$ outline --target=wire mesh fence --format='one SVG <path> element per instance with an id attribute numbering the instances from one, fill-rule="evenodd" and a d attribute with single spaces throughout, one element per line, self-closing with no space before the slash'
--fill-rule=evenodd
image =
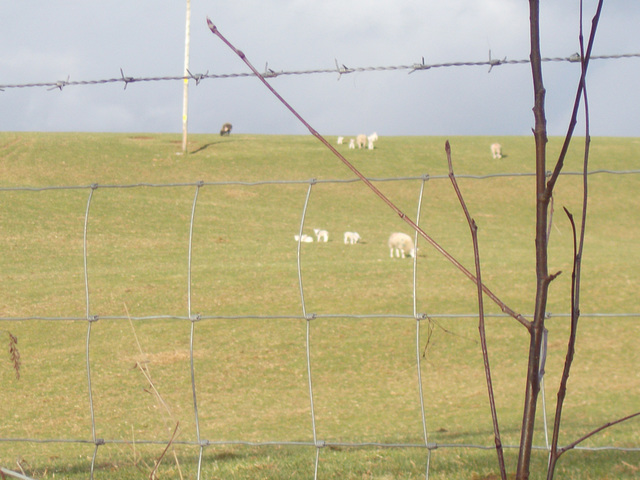
<path id="1" fill-rule="evenodd" d="M 376 308 L 374 299 L 350 303 L 348 288 L 340 274 L 367 281 L 364 271 L 345 273 L 300 239 L 314 217 L 314 201 L 323 187 L 352 188 L 357 179 L 310 181 L 240 181 L 151 184 L 20 187 L 1 187 L 0 194 L 32 197 L 24 202 L 46 211 L 34 230 L 40 230 L 26 266 L 5 258 L 4 296 L 9 300 L 22 272 L 34 285 L 17 295 L 15 315 L 1 315 L 0 329 L 28 332 L 31 327 L 49 332 L 45 343 L 22 352 L 23 361 L 41 355 L 48 358 L 50 371 L 63 371 L 72 402 L 60 401 L 60 407 L 26 401 L 13 390 L 17 400 L 3 403 L 2 416 L 13 417 L 0 436 L 0 444 L 27 450 L 44 444 L 77 445 L 82 450 L 90 449 L 89 476 L 106 467 L 102 459 L 110 447 L 168 446 L 195 450 L 196 478 L 202 478 L 207 451 L 224 446 L 301 447 L 313 451 L 313 478 L 322 478 L 321 463 L 331 449 L 370 447 L 419 451 L 428 478 L 432 452 L 449 449 L 495 449 L 487 430 L 448 435 L 482 412 L 481 373 L 473 356 L 476 313 L 469 311 L 430 311 L 423 297 L 425 256 L 416 254 L 411 261 L 410 288 L 389 288 L 390 305 L 403 305 L 400 309 Z M 73 196 L 73 226 L 61 244 L 73 244 L 71 249 L 46 249 L 58 230 L 53 197 Z M 424 218 L 425 185 L 448 177 L 423 175 L 416 177 L 377 178 L 370 181 L 391 183 L 416 192 L 416 219 Z M 435 385 L 457 375 L 475 376 L 469 398 L 450 399 L 451 391 Z M 349 412 L 363 402 L 378 402 L 379 413 L 370 421 L 382 428 L 350 424 Z M 434 330 L 446 333 L 470 359 L 452 359 L 431 342 Z M 123 297 L 143 305 L 147 296 L 168 309 L 140 315 L 126 307 L 122 314 L 113 314 Z M 72 419 L 54 437 L 36 422 L 34 408 L 46 408 L 46 415 Z M 580 315 L 592 321 L 636 321 L 640 312 L 586 311 Z M 606 440 L 580 448 L 640 452 L 640 445 Z M 27 302 L 39 295 L 57 295 L 63 290 L 71 294 L 48 314 L 46 301 Z M 255 218 L 237 218 L 231 207 L 238 199 L 255 205 Z M 518 327 L 500 311 L 487 311 L 500 331 Z M 216 232 L 235 229 L 224 223 L 239 222 L 246 237 L 224 240 Z M 530 174 L 460 175 L 470 180 L 526 178 Z M 276 205 L 294 200 L 302 209 L 282 224 L 283 211 Z M 159 416 L 154 428 L 142 429 L 146 437 L 136 434 L 135 422 Z M 588 175 L 638 176 L 639 170 L 613 171 L 597 170 Z M 286 230 L 287 243 L 278 245 L 268 224 Z M 132 204 L 131 219 L 108 216 L 125 204 Z M 545 417 L 537 449 L 548 450 L 548 427 Z M 389 358 L 386 343 L 397 343 L 401 358 Z M 338 238 L 331 242 L 342 257 L 350 247 Z M 43 381 L 42 391 L 29 394 L 46 397 L 57 389 Z M 5 227 L 25 219 L 3 212 Z M 161 286 L 144 274 L 154 269 L 161 271 Z M 149 412 L 149 402 L 139 400 L 141 390 L 153 398 L 155 412 Z M 134 402 L 122 410 L 113 406 L 132 394 Z M 176 208 L 168 210 L 157 199 L 175 199 Z M 366 350 L 353 339 L 364 335 L 370 344 Z M 63 288 L 45 292 L 49 283 L 63 282 Z M 229 205 L 220 203 L 221 190 L 232 198 Z M 562 320 L 568 313 L 550 313 L 548 318 Z M 253 255 L 242 263 L 233 252 Z M 507 376 L 515 366 L 498 365 Z M 269 187 L 274 197 L 255 193 Z M 275 243 L 275 249 L 255 249 L 267 243 Z M 50 275 L 38 276 L 50 268 L 61 270 Z M 58 254 L 64 267 L 49 261 Z M 144 243 L 151 237 L 160 237 L 160 243 Z M 136 375 L 123 375 L 126 364 Z M 442 413 L 455 402 L 455 413 Z M 244 287 L 230 285 L 237 276 Z M 319 301 L 322 290 L 332 293 Z M 114 345 L 130 345 L 112 352 Z"/>

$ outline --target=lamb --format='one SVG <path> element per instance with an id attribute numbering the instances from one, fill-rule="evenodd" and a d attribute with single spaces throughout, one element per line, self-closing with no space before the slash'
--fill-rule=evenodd
<path id="1" fill-rule="evenodd" d="M 228 123 L 225 123 L 222 127 L 220 131 L 220 135 L 223 136 L 228 136 L 231 132 L 232 128 L 232 124 Z"/>
<path id="2" fill-rule="evenodd" d="M 314 232 L 316 236 L 318 242 L 328 242 L 328 232 L 327 230 L 319 229 L 314 229 Z"/>
<path id="3" fill-rule="evenodd" d="M 344 244 L 355 244 L 359 242 L 361 238 L 359 234 L 356 232 L 352 232 L 346 231 L 348 232 L 344 232 Z"/>
<path id="4" fill-rule="evenodd" d="M 378 140 L 378 136 L 377 132 L 375 132 L 373 133 L 367 137 L 368 141 L 372 143 L 377 141 Z"/>
<path id="5" fill-rule="evenodd" d="M 355 149 L 355 139 L 351 138 L 353 139 L 350 139 L 349 145 L 349 149 Z"/>
<path id="6" fill-rule="evenodd" d="M 313 238 L 305 234 L 300 235 L 294 235 L 294 240 L 297 242 L 307 243 L 311 243 L 313 242 Z"/>
<path id="7" fill-rule="evenodd" d="M 338 145 L 342 145 L 344 140 L 344 137 L 340 136 L 337 139 L 337 143 Z"/>
<path id="8" fill-rule="evenodd" d="M 364 148 L 367 143 L 367 136 L 364 134 L 359 134 L 358 136 L 357 134 L 356 141 L 359 149 L 360 149 Z"/>
<path id="9" fill-rule="evenodd" d="M 493 158 L 496 159 L 501 159 L 502 157 L 502 151 L 501 153 L 502 148 L 500 144 L 498 143 L 493 143 L 491 146 L 491 150 Z"/>
<path id="10" fill-rule="evenodd" d="M 405 258 L 407 254 L 411 257 L 415 257 L 415 249 L 414 244 L 412 239 L 409 235 L 400 232 L 396 232 L 391 234 L 388 241 L 388 245 L 390 249 L 390 257 L 393 258 L 395 252 L 395 256 Z"/>

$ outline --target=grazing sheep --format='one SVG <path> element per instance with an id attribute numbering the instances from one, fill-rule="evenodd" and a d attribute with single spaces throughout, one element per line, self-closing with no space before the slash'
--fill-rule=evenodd
<path id="1" fill-rule="evenodd" d="M 405 258 L 407 254 L 411 257 L 415 257 L 415 249 L 413 241 L 410 236 L 404 233 L 396 232 L 391 234 L 388 241 L 388 245 L 390 249 L 390 257 L 393 258 L 395 252 L 395 256 Z"/>
<path id="2" fill-rule="evenodd" d="M 356 141 L 359 149 L 360 149 L 364 148 L 367 143 L 367 136 L 364 134 L 359 134 L 358 136 L 357 134 Z"/>
<path id="3" fill-rule="evenodd" d="M 232 124 L 228 123 L 225 123 L 222 127 L 220 131 L 220 135 L 223 136 L 228 136 L 231 132 L 232 128 Z"/>
<path id="4" fill-rule="evenodd" d="M 344 140 L 344 137 L 340 136 L 337 139 L 337 143 L 338 145 L 342 145 Z"/>
<path id="5" fill-rule="evenodd" d="M 311 243 L 313 242 L 313 238 L 305 234 L 300 235 L 294 235 L 294 240 L 297 242 L 307 243 Z"/>
<path id="6" fill-rule="evenodd" d="M 502 157 L 502 148 L 500 144 L 498 143 L 493 143 L 491 146 L 491 150 L 493 158 L 496 159 L 501 159 Z"/>
<path id="7" fill-rule="evenodd" d="M 351 138 L 353 139 L 350 139 L 349 145 L 349 149 L 355 149 L 355 139 Z"/>
<path id="8" fill-rule="evenodd" d="M 319 229 L 314 229 L 314 232 L 316 236 L 318 242 L 328 242 L 328 232 L 327 230 Z"/>
<path id="9" fill-rule="evenodd" d="M 348 232 L 344 232 L 344 244 L 355 244 L 359 242 L 361 238 L 359 234 L 356 232 L 352 232 L 346 231 Z"/>

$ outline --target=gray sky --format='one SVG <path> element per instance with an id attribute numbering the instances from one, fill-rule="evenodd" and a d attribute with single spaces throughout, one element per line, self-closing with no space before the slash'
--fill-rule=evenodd
<path id="1" fill-rule="evenodd" d="M 192 0 L 190 71 L 195 74 L 247 73 L 249 68 L 206 28 L 207 15 L 219 29 L 262 72 L 267 64 L 275 72 L 335 68 L 335 61 L 350 68 L 410 65 L 423 61 L 427 64 L 487 61 L 491 50 L 493 59 L 521 60 L 529 57 L 529 16 L 527 0 Z M 496 66 L 490 72 L 487 66 L 435 68 L 409 74 L 409 70 L 281 76 L 269 81 L 319 133 L 351 135 L 376 131 L 381 135 L 529 135 L 533 124 L 530 68 L 529 64 Z M 3 1 L 0 7 L 0 85 L 112 79 L 120 76 L 120 68 L 127 77 L 179 77 L 183 74 L 186 1 L 176 0 L 74 0 Z M 0 131 L 28 131 L 182 132 L 182 81 L 161 81 L 125 84 L 119 82 L 92 86 L 8 88 L 0 93 Z M 189 132 L 194 133 L 217 133 L 224 122 L 232 122 L 236 133 L 303 134 L 308 132 L 255 77 L 191 81 L 189 91 Z M 588 88 L 592 135 L 640 136 L 640 57 L 615 60 L 594 60 L 589 67 Z M 640 3 L 636 0 L 605 0 L 593 55 L 640 54 Z M 578 51 L 578 0 L 546 0 L 541 9 L 543 56 L 565 58 Z M 562 136 L 568 123 L 579 73 L 579 63 L 544 63 L 549 134 Z M 585 0 L 585 31 L 587 36 L 597 1 Z"/>

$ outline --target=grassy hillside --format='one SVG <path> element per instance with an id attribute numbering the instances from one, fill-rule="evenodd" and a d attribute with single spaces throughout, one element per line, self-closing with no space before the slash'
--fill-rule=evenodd
<path id="1" fill-rule="evenodd" d="M 429 442 L 443 445 L 431 455 L 431 478 L 481 478 L 497 470 L 494 452 L 462 448 L 468 444 L 492 445 L 492 432 L 475 318 L 464 316 L 477 313 L 476 287 L 423 241 L 418 246 L 416 309 L 430 318 L 421 322 L 417 348 L 412 296 L 413 261 L 390 258 L 386 241 L 391 231 L 411 232 L 405 223 L 311 136 L 191 135 L 188 156 L 178 155 L 181 141 L 177 135 L 34 133 L 0 133 L 0 318 L 0 329 L 18 336 L 22 365 L 19 382 L 8 358 L 0 359 L 0 439 L 92 439 L 86 368 L 86 348 L 89 344 L 96 437 L 123 442 L 101 446 L 96 460 L 98 478 L 136 478 L 147 475 L 179 422 L 175 451 L 162 460 L 161 475 L 194 478 L 199 448 L 178 443 L 197 441 L 190 368 L 191 326 L 201 439 L 224 444 L 205 448 L 204 478 L 309 478 L 313 473 L 315 448 L 295 446 L 234 446 L 225 442 L 313 442 L 305 338 L 310 328 L 310 354 L 317 439 L 334 444 L 370 442 L 424 444 L 415 355 L 419 349 Z M 582 321 L 561 439 L 568 442 L 602 424 L 637 410 L 640 329 L 636 317 L 596 317 L 588 315 L 638 312 L 637 289 L 640 269 L 638 175 L 590 175 L 590 206 L 583 273 Z M 483 280 L 507 305 L 526 315 L 532 312 L 534 297 L 534 178 L 530 175 L 492 176 L 499 173 L 530 174 L 534 167 L 533 140 L 525 137 L 450 137 L 456 175 L 479 230 Z M 468 227 L 447 176 L 443 137 L 381 137 L 374 151 L 340 149 L 370 179 L 395 179 L 375 184 L 410 217 L 415 220 L 423 175 L 427 175 L 419 221 L 425 231 L 470 269 L 474 266 Z M 489 346 L 504 444 L 518 444 L 528 340 L 522 326 L 508 318 L 489 317 Z M 333 447 L 321 450 L 320 478 L 424 478 L 426 450 Z M 87 478 L 94 445 L 0 442 L 0 466 L 15 469 L 16 458 L 34 478 Z M 567 314 L 572 247 L 571 230 L 561 207 L 567 207 L 579 220 L 581 177 L 564 175 L 558 184 L 551 238 L 550 269 L 563 272 L 552 286 L 548 311 Z M 634 478 L 640 459 L 639 452 L 573 452 L 561 461 L 562 478 Z M 638 170 L 640 140 L 598 137 L 592 141 L 590 170 Z M 547 411 L 551 417 L 566 344 L 567 318 L 552 315 L 547 366 Z M 609 430 L 589 441 L 588 446 L 639 447 L 637 420 Z M 330 232 L 330 242 L 300 245 L 304 307 L 299 287 L 297 245 L 292 238 L 302 227 L 305 234 L 320 226 Z M 583 155 L 577 142 L 567 158 L 566 172 L 580 171 Z M 347 247 L 340 238 L 345 230 L 360 232 L 362 244 Z M 488 145 L 498 139 L 506 157 L 492 160 Z M 84 233 L 87 209 L 87 266 L 89 297 L 85 294 Z M 560 149 L 560 139 L 550 139 L 550 162 Z M 486 312 L 499 315 L 500 309 L 485 299 Z M 507 452 L 510 470 L 515 470 L 515 449 Z M 87 314 L 98 317 L 87 337 Z M 537 467 L 542 471 L 546 454 L 540 452 Z M 302 312 L 317 314 L 308 324 Z M 535 441 L 545 444 L 541 426 Z M 193 206 L 193 240 L 189 242 Z M 203 319 L 192 324 L 189 313 Z"/>

